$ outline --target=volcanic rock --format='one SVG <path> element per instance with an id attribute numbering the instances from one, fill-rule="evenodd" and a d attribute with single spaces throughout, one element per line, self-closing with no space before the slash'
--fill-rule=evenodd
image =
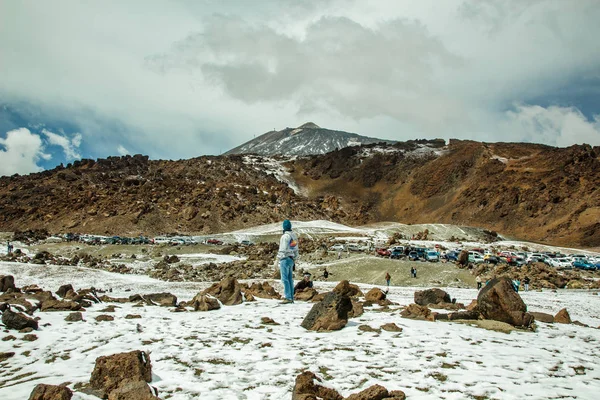
<path id="1" fill-rule="evenodd" d="M 30 327 L 36 330 L 38 329 L 38 323 L 36 320 L 32 319 L 21 313 L 17 313 L 7 308 L 2 314 L 2 321 L 6 328 L 20 330 L 24 328 Z"/>
<path id="2" fill-rule="evenodd" d="M 304 288 L 306 289 L 296 291 L 294 295 L 294 300 L 305 301 L 310 301 L 314 296 L 318 295 L 318 293 L 315 289 L 311 288 Z"/>
<path id="3" fill-rule="evenodd" d="M 231 277 L 227 277 L 220 282 L 214 284 L 206 290 L 201 293 L 205 294 L 209 294 L 215 297 L 224 305 L 228 305 L 228 306 L 241 304 L 243 301 L 241 290 L 241 286 L 236 279 Z"/>
<path id="4" fill-rule="evenodd" d="M 564 324 L 569 324 L 572 322 L 569 314 L 566 308 L 562 308 L 554 317 L 554 322 Z"/>
<path id="5" fill-rule="evenodd" d="M 530 314 L 534 317 L 536 321 L 547 323 L 552 323 L 554 322 L 554 318 L 555 317 L 550 314 L 545 313 L 541 312 L 530 312 Z"/>
<path id="6" fill-rule="evenodd" d="M 241 285 L 244 289 L 245 294 L 247 297 L 249 292 L 256 297 L 268 299 L 281 299 L 281 295 L 267 282 L 265 281 L 261 283 L 257 282 L 252 283 L 249 287 L 247 284 Z"/>
<path id="7" fill-rule="evenodd" d="M 150 386 L 145 382 L 139 381 L 126 381 L 120 385 L 116 389 L 112 390 L 108 396 L 108 400 L 161 400 L 154 395 L 152 390 Z"/>
<path id="8" fill-rule="evenodd" d="M 0 275 L 0 292 L 5 292 L 9 290 L 9 289 L 16 290 L 16 288 L 14 282 L 14 277 L 10 275 Z"/>
<path id="9" fill-rule="evenodd" d="M 198 293 L 192 300 L 190 303 L 194 308 L 195 311 L 208 311 L 220 309 L 219 301 L 215 298 L 202 293 Z"/>
<path id="10" fill-rule="evenodd" d="M 534 320 L 533 316 L 527 312 L 527 308 L 525 304 L 513 287 L 512 281 L 507 278 L 495 278 L 490 281 L 479 293 L 477 300 L 479 311 L 484 318 L 508 323 L 514 326 L 521 326 L 528 327 Z"/>
<path id="11" fill-rule="evenodd" d="M 365 300 L 368 301 L 372 302 L 377 303 L 382 300 L 386 300 L 386 295 L 381 289 L 377 288 L 372 288 L 365 296 Z"/>
<path id="12" fill-rule="evenodd" d="M 429 308 L 425 306 L 421 306 L 413 303 L 407 306 L 400 314 L 404 318 L 421 320 L 434 321 L 434 315 Z"/>
<path id="13" fill-rule="evenodd" d="M 83 316 L 81 312 L 71 312 L 66 318 L 65 316 L 65 321 L 70 322 L 76 322 L 83 321 Z"/>
<path id="14" fill-rule="evenodd" d="M 362 303 L 358 301 L 354 298 L 351 298 L 352 308 L 348 314 L 348 318 L 355 318 L 361 316 L 364 312 L 364 308 Z"/>
<path id="15" fill-rule="evenodd" d="M 394 323 L 388 323 L 381 326 L 382 331 L 383 330 L 391 332 L 402 332 L 403 330 L 403 328 L 399 327 Z"/>
<path id="16" fill-rule="evenodd" d="M 37 384 L 30 395 L 29 400 L 70 400 L 73 395 L 72 391 L 67 387 L 63 386 L 59 386 L 43 384 Z"/>
<path id="17" fill-rule="evenodd" d="M 319 331 L 327 331 L 340 330 L 347 324 L 348 318 L 348 314 L 352 308 L 352 304 L 349 297 L 333 292 L 328 292 L 321 302 L 315 304 L 300 325 L 308 330 Z"/>
<path id="18" fill-rule="evenodd" d="M 114 317 L 110 315 L 108 315 L 102 314 L 104 315 L 100 315 L 94 318 L 98 322 L 109 321 L 113 321 L 114 319 Z"/>
<path id="19" fill-rule="evenodd" d="M 343 400 L 343 396 L 333 389 L 325 387 L 314 382 L 321 382 L 321 379 L 319 378 L 313 373 L 309 371 L 305 371 L 297 376 L 295 382 L 292 394 L 292 400 L 315 400 L 319 399 L 336 400 Z"/>
<path id="20" fill-rule="evenodd" d="M 446 292 L 442 290 L 437 288 L 433 288 L 422 291 L 416 291 L 414 294 L 414 302 L 419 305 L 426 306 L 430 304 L 447 303 L 451 303 L 451 299 L 450 295 Z"/>
<path id="21" fill-rule="evenodd" d="M 125 388 L 125 384 L 135 382 L 150 382 L 152 378 L 150 357 L 148 353 L 137 350 L 132 352 L 114 354 L 109 356 L 103 356 L 96 359 L 95 366 L 90 379 L 90 387 L 101 392 L 105 398 L 114 390 L 120 387 Z"/>
<path id="22" fill-rule="evenodd" d="M 140 295 L 139 294 L 130 296 L 129 299 L 130 302 L 140 301 L 144 301 L 147 305 L 156 305 L 169 307 L 173 307 L 177 305 L 177 297 L 173 294 L 166 292 L 161 293 L 157 293 Z"/>
<path id="23" fill-rule="evenodd" d="M 349 283 L 349 280 L 341 280 L 338 284 L 332 291 L 349 297 L 362 297 L 363 293 L 357 285 Z"/>
<path id="24" fill-rule="evenodd" d="M 67 294 L 69 291 L 73 291 L 74 293 L 74 290 L 71 284 L 68 284 L 60 286 L 56 293 L 59 297 L 65 298 Z"/>
<path id="25" fill-rule="evenodd" d="M 41 308 L 41 312 L 52 311 L 76 311 L 82 308 L 80 304 L 76 302 L 67 300 L 50 300 L 42 301 Z"/>

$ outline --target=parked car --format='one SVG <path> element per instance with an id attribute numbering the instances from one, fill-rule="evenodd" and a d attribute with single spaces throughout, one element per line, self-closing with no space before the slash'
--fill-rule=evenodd
<path id="1" fill-rule="evenodd" d="M 166 237 L 159 236 L 154 238 L 153 241 L 154 244 L 165 244 L 170 242 L 170 238 Z"/>
<path id="2" fill-rule="evenodd" d="M 209 244 L 217 245 L 221 245 L 224 243 L 220 240 L 216 239 L 212 238 L 214 239 L 208 239 L 207 242 Z"/>
<path id="3" fill-rule="evenodd" d="M 574 268 L 586 270 L 592 270 L 592 271 L 597 269 L 596 265 L 591 263 L 590 262 L 583 258 L 577 258 L 576 260 L 571 263 Z"/>
<path id="4" fill-rule="evenodd" d="M 392 252 L 389 250 L 385 248 L 377 248 L 376 250 L 376 254 L 379 256 L 386 257 L 390 257 Z"/>
<path id="5" fill-rule="evenodd" d="M 249 240 L 242 240 L 241 242 L 240 240 L 240 245 L 245 246 L 251 246 L 255 244 Z"/>
<path id="6" fill-rule="evenodd" d="M 499 263 L 500 261 L 499 257 L 489 254 L 488 254 L 484 256 L 484 262 L 488 264 L 493 264 L 495 265 Z"/>
<path id="7" fill-rule="evenodd" d="M 439 254 L 437 251 L 427 251 L 425 254 L 425 260 L 431 262 L 438 262 L 440 261 Z"/>
<path id="8" fill-rule="evenodd" d="M 412 261 L 418 261 L 420 259 L 417 252 L 415 251 L 410 251 L 408 255 L 408 259 Z"/>
<path id="9" fill-rule="evenodd" d="M 526 264 L 526 262 L 525 258 L 521 257 L 513 257 L 510 262 L 509 260 L 509 265 L 520 267 Z"/>
<path id="10" fill-rule="evenodd" d="M 451 252 L 447 252 L 443 257 L 448 261 L 458 261 L 458 253 L 454 251 L 449 251 Z"/>
<path id="11" fill-rule="evenodd" d="M 404 253 L 401 251 L 397 249 L 395 249 L 391 251 L 389 257 L 392 259 L 399 259 L 403 257 L 404 257 Z"/>
<path id="12" fill-rule="evenodd" d="M 483 263 L 484 261 L 484 257 L 479 253 L 470 251 L 468 257 L 468 262 L 477 264 L 479 263 Z"/>
<path id="13" fill-rule="evenodd" d="M 549 259 L 548 261 L 548 265 L 558 268 L 567 268 L 572 267 L 572 261 L 566 258 L 555 258 L 553 259 Z"/>
<path id="14" fill-rule="evenodd" d="M 344 245 L 342 244 L 334 244 L 336 245 L 332 245 L 329 249 L 332 251 L 344 251 L 345 249 Z"/>
<path id="15" fill-rule="evenodd" d="M 360 246 L 356 244 L 348 244 L 347 247 L 348 250 L 351 251 L 360 251 L 362 250 Z"/>

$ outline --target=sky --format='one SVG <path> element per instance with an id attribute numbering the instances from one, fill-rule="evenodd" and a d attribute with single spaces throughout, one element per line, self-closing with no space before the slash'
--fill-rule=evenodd
<path id="1" fill-rule="evenodd" d="M 27 174 L 83 159 L 142 153 L 154 159 L 184 159 L 205 155 L 218 155 L 268 131 L 296 127 L 310 120 L 322 127 L 386 139 L 456 138 L 492 142 L 533 142 L 562 147 L 585 143 L 600 146 L 600 23 L 600 2 L 596 0 L 423 0 L 419 1 L 381 0 L 370 2 L 358 0 L 291 0 L 109 1 L 65 0 L 52 2 L 0 0 L 0 175 Z"/>

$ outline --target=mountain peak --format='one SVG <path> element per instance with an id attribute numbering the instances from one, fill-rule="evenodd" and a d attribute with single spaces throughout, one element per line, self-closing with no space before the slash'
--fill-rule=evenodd
<path id="1" fill-rule="evenodd" d="M 320 127 L 314 123 L 312 122 L 308 122 L 298 127 L 297 129 L 320 129 Z"/>

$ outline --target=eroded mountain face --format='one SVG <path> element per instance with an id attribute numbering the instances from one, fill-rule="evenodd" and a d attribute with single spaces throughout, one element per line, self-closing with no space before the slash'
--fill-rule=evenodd
<path id="1" fill-rule="evenodd" d="M 0 178 L 0 230 L 10 231 L 44 227 L 52 232 L 75 232 L 109 234 L 155 234 L 178 231 L 203 234 L 238 229 L 288 218 L 301 220 L 326 219 L 352 225 L 391 220 L 407 223 L 445 223 L 478 226 L 521 238 L 564 245 L 600 246 L 600 148 L 583 145 L 561 148 L 519 143 L 485 143 L 453 140 L 446 146 L 442 140 L 346 147 L 326 154 L 292 158 L 288 157 L 238 156 L 201 157 L 182 161 L 149 160 L 146 156 L 111 157 L 107 159 L 79 161 L 70 166 L 29 175 Z"/>

